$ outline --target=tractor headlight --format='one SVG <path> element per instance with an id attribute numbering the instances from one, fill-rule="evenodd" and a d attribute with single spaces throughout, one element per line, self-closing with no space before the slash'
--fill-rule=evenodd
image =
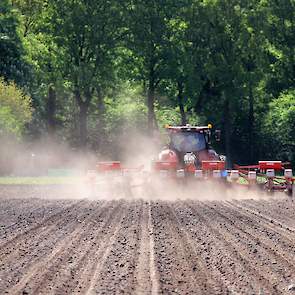
<path id="1" fill-rule="evenodd" d="M 219 156 L 220 160 L 221 161 L 226 161 L 226 156 L 225 155 L 221 155 Z"/>
<path id="2" fill-rule="evenodd" d="M 196 160 L 196 156 L 192 153 L 186 153 L 184 156 L 184 163 L 187 164 L 194 164 Z"/>

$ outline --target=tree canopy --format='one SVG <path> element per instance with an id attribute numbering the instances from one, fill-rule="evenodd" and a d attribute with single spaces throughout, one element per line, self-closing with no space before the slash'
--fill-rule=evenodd
<path id="1" fill-rule="evenodd" d="M 25 53 L 23 44 L 19 34 L 19 18 L 17 13 L 11 4 L 9 0 L 4 0 L 0 2 L 0 76 L 4 77 L 5 80 L 12 80 L 20 84 L 24 85 L 27 80 L 28 82 L 29 68 L 24 57 Z"/>
<path id="2" fill-rule="evenodd" d="M 294 0 L 245 0 L 203 0 L 162 0 L 92 1 L 72 0 L 34 1 L 5 0 L 0 3 L 0 71 L 2 87 L 11 87 L 3 81 L 14 81 L 18 87 L 22 87 L 25 97 L 32 97 L 32 124 L 20 124 L 33 139 L 46 133 L 75 147 L 92 149 L 99 153 L 117 153 L 117 139 L 124 130 L 137 128 L 140 133 L 152 135 L 155 129 L 161 129 L 164 124 L 206 124 L 210 122 L 223 132 L 222 144 L 215 148 L 227 155 L 230 162 L 252 163 L 261 158 L 294 160 L 294 115 L 295 95 L 294 91 L 295 51 L 295 4 Z M 0 104 L 2 123 L 6 121 L 6 129 L 17 124 L 6 117 L 13 118 L 6 106 Z"/>

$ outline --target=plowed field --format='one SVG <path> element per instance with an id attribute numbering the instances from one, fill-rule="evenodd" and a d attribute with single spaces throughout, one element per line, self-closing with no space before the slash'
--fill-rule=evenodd
<path id="1" fill-rule="evenodd" d="M 29 191 L 25 191 L 22 198 L 19 188 L 16 195 L 0 186 L 0 294 L 177 294 L 294 294 L 295 272 L 295 205 L 289 200 L 284 198 L 257 200 L 198 201 L 194 200 L 169 201 L 141 200 L 99 200 L 50 198 L 38 197 L 38 190 L 29 197 Z"/>

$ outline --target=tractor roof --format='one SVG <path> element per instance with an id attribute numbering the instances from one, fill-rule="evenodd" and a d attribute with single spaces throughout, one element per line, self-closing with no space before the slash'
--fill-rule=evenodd
<path id="1" fill-rule="evenodd" d="M 207 130 L 210 130 L 212 127 L 209 123 L 208 126 L 192 126 L 188 124 L 184 126 L 174 126 L 166 125 L 165 128 L 171 131 L 179 131 L 177 132 L 186 131 L 192 131 L 199 132 Z"/>

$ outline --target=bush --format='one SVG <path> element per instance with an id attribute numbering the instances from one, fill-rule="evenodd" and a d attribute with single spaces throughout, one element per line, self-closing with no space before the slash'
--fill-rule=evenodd
<path id="1" fill-rule="evenodd" d="M 13 82 L 6 83 L 3 78 L 0 78 L 0 136 L 13 135 L 18 138 L 22 135 L 26 123 L 30 122 L 32 115 L 31 98 L 23 93 Z"/>
<path id="2" fill-rule="evenodd" d="M 271 102 L 269 106 L 269 110 L 265 118 L 265 132 L 268 139 L 270 149 L 269 153 L 274 152 L 277 158 L 280 159 L 295 162 L 295 95 L 295 89 L 293 89 L 288 91 L 284 92 L 276 99 Z"/>

